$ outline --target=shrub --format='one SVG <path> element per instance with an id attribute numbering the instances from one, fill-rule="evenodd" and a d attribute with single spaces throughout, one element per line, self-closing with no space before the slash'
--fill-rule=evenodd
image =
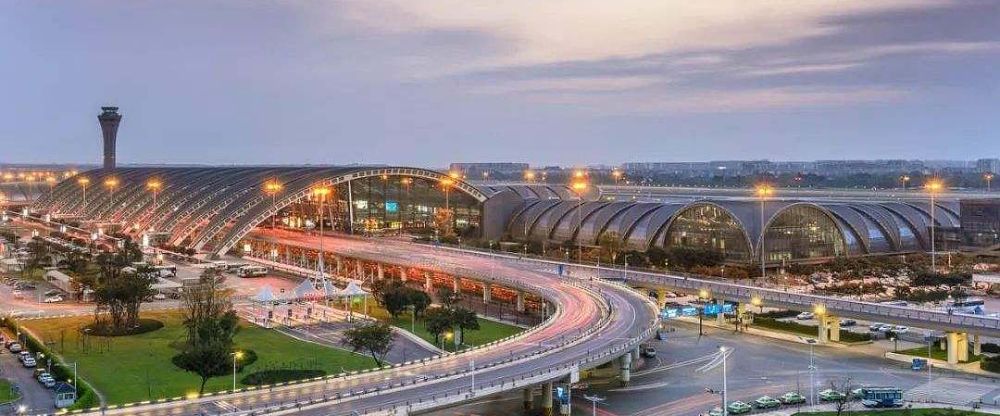
<path id="1" fill-rule="evenodd" d="M 787 318 L 796 316 L 800 312 L 789 310 L 777 310 L 773 311 L 769 311 L 755 315 L 758 317 L 772 318 L 776 319 L 781 318 Z"/>
<path id="2" fill-rule="evenodd" d="M 102 324 L 104 325 L 91 323 L 83 328 L 90 329 L 90 335 L 109 337 L 136 335 L 151 332 L 163 328 L 164 324 L 160 321 L 153 319 L 139 319 L 137 324 L 134 328 L 121 329 L 117 329 L 110 325 Z"/>
<path id="3" fill-rule="evenodd" d="M 265 385 L 318 377 L 326 375 L 325 371 L 314 369 L 276 369 L 274 370 L 266 370 L 253 373 L 246 376 L 240 381 L 246 385 Z"/>
<path id="4" fill-rule="evenodd" d="M 1000 373 L 1000 357 L 993 357 L 983 356 L 980 362 L 980 366 L 982 370 L 998 373 Z"/>

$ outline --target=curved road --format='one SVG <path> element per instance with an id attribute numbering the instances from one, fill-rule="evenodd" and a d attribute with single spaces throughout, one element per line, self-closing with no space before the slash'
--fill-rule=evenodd
<path id="1" fill-rule="evenodd" d="M 221 414 L 236 415 L 278 411 L 282 414 L 343 415 L 363 413 L 404 414 L 409 411 L 429 410 L 495 393 L 565 378 L 574 368 L 585 369 L 599 365 L 634 349 L 649 336 L 658 323 L 655 305 L 642 295 L 625 287 L 602 282 L 580 281 L 533 270 L 530 264 L 519 265 L 503 260 L 393 241 L 327 237 L 324 242 L 328 251 L 352 257 L 435 270 L 530 291 L 543 297 L 556 306 L 556 310 L 545 323 L 511 340 L 462 353 L 372 372 L 268 389 L 108 410 L 103 414 L 158 415 L 199 414 Z M 313 245 L 315 237 L 299 235 L 282 235 L 282 239 L 299 239 L 294 244 Z"/>

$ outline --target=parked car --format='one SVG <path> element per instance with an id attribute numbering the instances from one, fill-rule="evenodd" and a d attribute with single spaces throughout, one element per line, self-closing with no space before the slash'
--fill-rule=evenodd
<path id="1" fill-rule="evenodd" d="M 870 326 L 869 324 L 869 329 L 871 332 L 875 332 L 879 331 L 879 327 L 880 328 L 886 325 L 885 324 L 876 322 L 873 322 Z"/>
<path id="2" fill-rule="evenodd" d="M 784 394 L 778 399 L 784 404 L 800 404 L 806 402 L 806 398 L 800 394 L 796 392 L 788 392 Z"/>
<path id="3" fill-rule="evenodd" d="M 818 396 L 821 401 L 838 401 L 843 400 L 846 396 L 845 394 L 839 391 L 831 389 L 826 389 L 819 392 Z"/>
<path id="4" fill-rule="evenodd" d="M 748 413 L 752 410 L 752 406 L 744 402 L 740 401 L 735 401 L 728 404 L 727 409 L 729 414 L 739 414 Z"/>
<path id="5" fill-rule="evenodd" d="M 32 357 L 31 353 L 27 351 L 22 351 L 18 353 L 18 358 L 22 363 L 27 359 Z"/>
<path id="6" fill-rule="evenodd" d="M 802 312 L 796 316 L 797 321 L 798 320 L 807 320 L 812 319 L 814 318 L 814 314 L 810 312 Z"/>
<path id="7" fill-rule="evenodd" d="M 894 327 L 893 326 L 892 331 L 896 333 L 907 333 L 910 329 L 906 326 L 898 325 Z"/>
<path id="8" fill-rule="evenodd" d="M 51 388 L 55 386 L 56 382 L 53 376 L 51 376 L 48 372 L 44 372 L 36 378 L 41 384 L 47 388 Z"/>
<path id="9" fill-rule="evenodd" d="M 854 320 L 852 319 L 841 319 L 840 322 L 840 326 L 845 327 L 849 327 L 854 326 L 858 323 Z"/>
<path id="10" fill-rule="evenodd" d="M 23 348 L 19 343 L 15 342 L 8 344 L 8 350 L 13 353 L 17 353 L 22 352 Z"/>
<path id="11" fill-rule="evenodd" d="M 61 302 L 65 299 L 60 295 L 56 295 L 52 296 L 46 296 L 43 301 L 45 303 L 56 303 Z"/>
<path id="12" fill-rule="evenodd" d="M 769 396 L 766 395 L 759 398 L 754 401 L 754 406 L 759 409 L 766 409 L 779 407 L 782 403 L 780 401 Z"/>
<path id="13" fill-rule="evenodd" d="M 157 293 L 153 295 L 153 299 L 156 300 L 164 300 L 168 297 L 165 294 L 161 293 Z"/>
<path id="14" fill-rule="evenodd" d="M 715 407 L 704 414 L 701 416 L 723 416 L 723 412 L 722 408 L 718 407 Z"/>
<path id="15" fill-rule="evenodd" d="M 22 362 L 24 367 L 28 368 L 32 368 L 36 366 L 37 364 L 36 360 L 34 358 L 30 357 L 28 358 L 27 358 Z"/>

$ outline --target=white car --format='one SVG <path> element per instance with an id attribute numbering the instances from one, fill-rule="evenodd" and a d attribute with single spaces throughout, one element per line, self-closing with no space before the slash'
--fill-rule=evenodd
<path id="1" fill-rule="evenodd" d="M 23 366 L 27 368 L 31 368 L 36 366 L 37 364 L 36 360 L 33 358 L 29 357 L 23 360 Z"/>
<path id="2" fill-rule="evenodd" d="M 56 303 L 61 302 L 65 299 L 60 295 L 54 295 L 52 296 L 48 296 L 44 298 L 43 302 L 46 303 Z"/>
<path id="3" fill-rule="evenodd" d="M 892 330 L 893 332 L 900 333 L 904 333 L 908 332 L 909 328 L 906 326 L 896 325 L 898 326 L 893 327 Z"/>
<path id="4" fill-rule="evenodd" d="M 814 318 L 814 314 L 810 312 L 802 312 L 796 316 L 797 321 L 798 320 L 807 320 L 812 319 Z"/>
<path id="5" fill-rule="evenodd" d="M 168 297 L 162 293 L 156 293 L 153 297 L 154 300 L 164 300 Z"/>

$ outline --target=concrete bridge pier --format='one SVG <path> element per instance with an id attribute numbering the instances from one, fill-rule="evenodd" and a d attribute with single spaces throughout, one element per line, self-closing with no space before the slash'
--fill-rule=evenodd
<path id="1" fill-rule="evenodd" d="M 358 279 L 363 279 L 364 273 L 362 264 L 360 260 L 355 262 L 355 278 Z"/>
<path id="2" fill-rule="evenodd" d="M 406 269 L 405 267 L 400 267 L 400 275 L 401 279 L 404 283 L 407 282 L 408 278 L 407 274 Z"/>
<path id="3" fill-rule="evenodd" d="M 840 321 L 839 317 L 833 315 L 823 314 L 818 316 L 818 343 L 838 342 L 840 339 Z"/>
<path id="4" fill-rule="evenodd" d="M 530 413 L 533 408 L 533 393 L 532 388 L 528 387 L 523 389 L 523 408 L 526 414 Z"/>
<path id="5" fill-rule="evenodd" d="M 982 347 L 980 339 L 980 335 L 974 333 L 973 338 L 973 355 L 976 356 L 980 356 L 982 353 Z"/>
<path id="6" fill-rule="evenodd" d="M 541 403 L 543 416 L 553 416 L 553 382 L 547 382 L 542 385 L 542 399 Z"/>
<path id="7" fill-rule="evenodd" d="M 522 312 L 522 314 L 525 310 L 525 295 L 523 291 L 518 291 L 516 297 L 516 311 L 518 312 Z M 976 339 L 978 340 L 978 335 Z"/>
<path id="8" fill-rule="evenodd" d="M 431 274 L 430 272 L 424 272 L 424 289 L 428 294 L 433 293 L 433 283 L 432 279 Z"/>
<path id="9" fill-rule="evenodd" d="M 455 277 L 454 276 L 453 281 L 452 291 L 456 294 L 460 293 L 460 286 L 461 288 L 460 281 L 461 281 L 460 277 Z"/>
<path id="10" fill-rule="evenodd" d="M 716 303 L 718 307 L 718 312 L 716 316 L 717 324 L 722 325 L 725 323 L 725 315 L 723 312 L 723 307 L 725 303 L 723 299 L 719 298 L 717 298 Z"/>
<path id="11" fill-rule="evenodd" d="M 661 289 L 656 289 L 657 304 L 661 310 L 665 307 L 667 296 L 666 298 L 666 294 L 667 290 L 665 289 L 659 288 Z"/>
<path id="12" fill-rule="evenodd" d="M 341 256 L 334 256 L 336 267 L 336 272 L 338 276 L 343 276 L 343 260 Z"/>
<path id="13" fill-rule="evenodd" d="M 566 402 L 564 403 L 560 400 L 559 412 L 561 416 L 571 416 L 571 410 L 572 404 L 571 397 L 572 393 L 570 379 L 566 378 L 561 384 L 565 385 L 564 386 L 564 393 L 566 396 Z"/>
<path id="14" fill-rule="evenodd" d="M 488 283 L 484 283 L 483 286 L 483 302 L 488 304 L 491 300 L 491 296 L 492 284 Z"/>
<path id="15" fill-rule="evenodd" d="M 379 280 L 383 280 L 384 278 L 384 267 L 382 263 L 377 263 L 376 274 L 377 272 L 377 279 Z"/>
<path id="16" fill-rule="evenodd" d="M 631 377 L 631 370 L 632 356 L 631 352 L 625 354 L 620 357 L 620 380 L 622 386 L 627 386 L 630 381 Z"/>
<path id="17" fill-rule="evenodd" d="M 949 332 L 946 334 L 947 346 L 947 356 L 949 364 L 957 364 L 960 362 L 967 362 L 969 358 L 968 350 L 969 346 L 968 334 L 959 332 Z"/>

